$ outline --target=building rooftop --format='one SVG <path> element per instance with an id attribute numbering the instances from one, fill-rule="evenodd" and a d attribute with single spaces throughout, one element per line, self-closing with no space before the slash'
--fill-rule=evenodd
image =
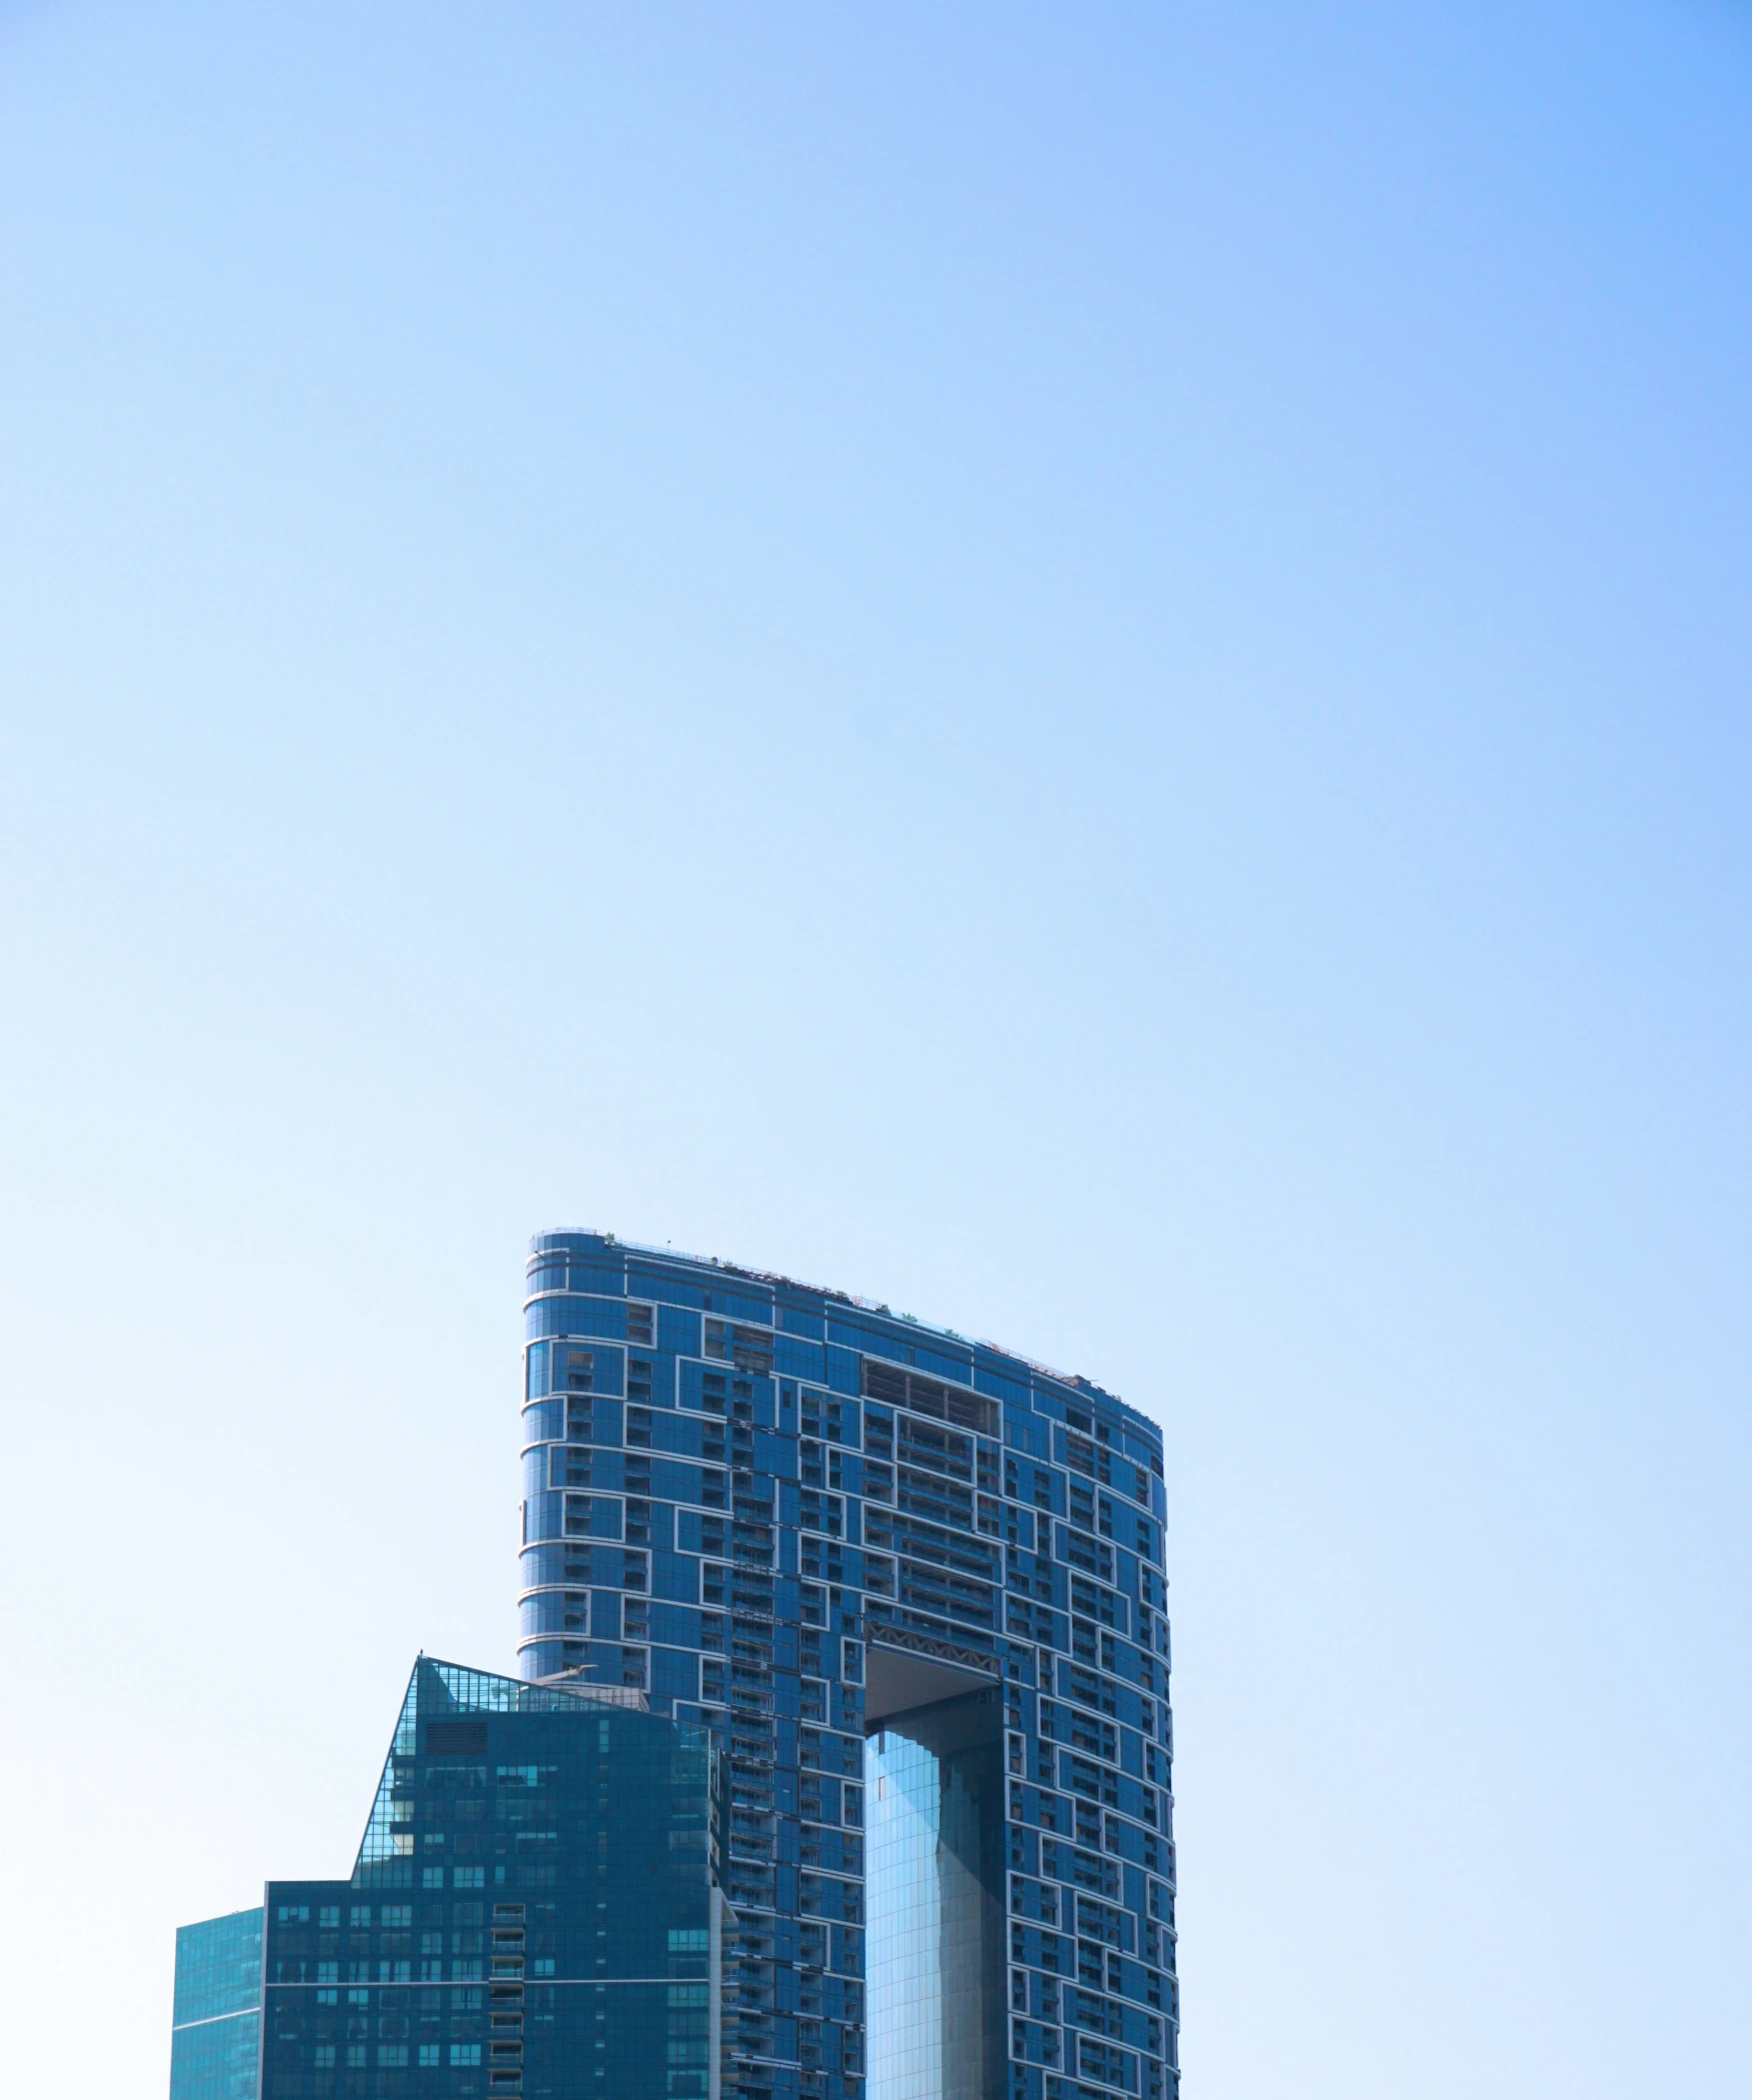
<path id="1" fill-rule="evenodd" d="M 537 1233 L 531 1240 L 531 1294 L 546 1290 L 618 1295 L 630 1291 L 629 1266 L 645 1271 L 641 1287 L 649 1290 L 667 1269 L 679 1279 L 698 1278 L 686 1300 L 728 1317 L 784 1327 L 786 1313 L 843 1307 L 849 1316 L 836 1323 L 852 1329 L 844 1338 L 864 1351 L 913 1363 L 919 1369 L 1002 1395 L 1005 1385 L 1046 1397 L 1143 1430 L 1159 1451 L 1161 1430 L 1149 1417 L 1082 1374 L 1059 1371 L 1001 1345 L 927 1323 L 876 1300 L 748 1265 L 620 1238 L 611 1231 L 579 1227 Z M 569 1281 L 542 1280 L 541 1257 L 568 1256 Z M 711 1290 L 715 1278 L 724 1279 L 722 1294 Z M 589 1272 L 593 1258 L 602 1265 L 595 1276 Z"/>

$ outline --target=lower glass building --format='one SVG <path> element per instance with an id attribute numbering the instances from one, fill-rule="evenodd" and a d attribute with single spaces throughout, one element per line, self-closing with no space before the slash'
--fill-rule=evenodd
<path id="1" fill-rule="evenodd" d="M 172 2100 L 717 2100 L 723 1903 L 715 1880 L 716 1755 L 707 1729 L 653 1713 L 637 1692 L 542 1687 L 422 1657 L 415 1666 L 354 1870 L 345 1881 L 269 1882 L 263 1908 L 179 1932 Z"/>
<path id="2" fill-rule="evenodd" d="M 744 2100 L 1176 2100 L 1178 2016 L 1162 1445 L 1154 1423 L 1094 1385 L 835 1291 L 583 1231 L 534 1241 L 526 1297 L 520 1667 L 527 1681 L 620 1688 L 709 1733 L 725 1767 L 723 2087 Z"/>
<path id="3" fill-rule="evenodd" d="M 257 2100 L 260 2049 L 263 1914 L 259 1907 L 180 1928 L 177 1932 L 170 2100 Z"/>

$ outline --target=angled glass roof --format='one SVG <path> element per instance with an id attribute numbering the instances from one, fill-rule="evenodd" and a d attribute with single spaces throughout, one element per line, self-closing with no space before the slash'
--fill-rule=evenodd
<path id="1" fill-rule="evenodd" d="M 416 1755 L 420 1722 L 473 1715 L 549 1712 L 576 1712 L 589 1707 L 626 1707 L 627 1695 L 586 1684 L 559 1686 L 532 1683 L 421 1655 L 414 1664 L 352 1876 L 359 1885 L 364 1868 L 397 1859 L 412 1859 L 415 1836 L 411 1812 L 397 1815 L 398 1804 L 411 1811 L 411 1794 L 396 1791 L 396 1760 Z"/>

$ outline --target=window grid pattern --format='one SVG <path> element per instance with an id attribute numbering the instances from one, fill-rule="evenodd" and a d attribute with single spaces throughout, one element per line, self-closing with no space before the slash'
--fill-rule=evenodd
<path id="1" fill-rule="evenodd" d="M 260 2031 L 260 2085 L 252 2048 L 247 2084 L 173 2083 L 174 2100 L 708 2100 L 711 2085 L 713 1888 L 719 1784 L 709 1731 L 620 1700 L 543 1688 L 422 1657 L 412 1676 L 367 1832 L 349 1880 L 270 1883 L 254 1924 L 259 1981 L 247 2017 Z M 183 1943 L 236 1921 L 220 1920 L 179 1934 L 179 2010 L 202 1989 L 191 1960 L 185 1988 Z"/>

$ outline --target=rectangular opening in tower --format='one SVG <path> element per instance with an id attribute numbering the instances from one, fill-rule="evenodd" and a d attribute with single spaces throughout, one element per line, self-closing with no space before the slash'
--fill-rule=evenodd
<path id="1" fill-rule="evenodd" d="M 866 1725 L 868 2100 L 1001 2100 L 1007 2084 L 1004 1995 L 1004 1869 L 1000 1690 L 991 1676 L 874 1643 L 869 1650 Z"/>

